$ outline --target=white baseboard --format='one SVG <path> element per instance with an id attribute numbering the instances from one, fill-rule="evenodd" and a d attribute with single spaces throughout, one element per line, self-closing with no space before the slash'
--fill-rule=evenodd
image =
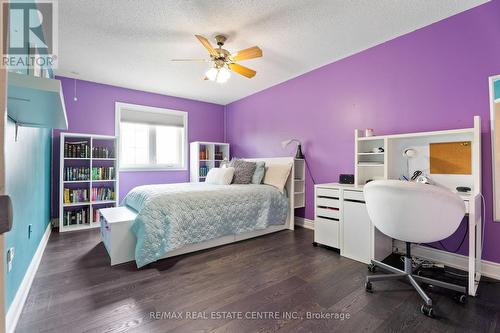
<path id="1" fill-rule="evenodd" d="M 10 306 L 6 315 L 6 332 L 10 333 L 14 332 L 25 303 L 34 278 L 42 258 L 43 254 L 51 233 L 51 223 L 49 223 L 34 255 L 22 281 Z"/>
<path id="2" fill-rule="evenodd" d="M 468 269 L 468 257 L 463 255 L 458 254 L 419 245 L 412 245 L 412 254 L 419 257 L 445 264 L 445 265 L 467 271 Z M 500 280 L 500 263 L 497 263 L 485 260 L 481 260 L 481 275 Z M 399 241 L 394 241 L 394 245 L 400 249 L 404 249 L 405 247 L 404 243 Z"/>
<path id="3" fill-rule="evenodd" d="M 314 221 L 312 220 L 300 217 L 295 217 L 295 225 L 308 229 L 314 230 Z"/>

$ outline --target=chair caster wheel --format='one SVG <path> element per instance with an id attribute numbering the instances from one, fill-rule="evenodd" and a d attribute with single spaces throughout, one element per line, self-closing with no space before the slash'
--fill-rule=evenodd
<path id="1" fill-rule="evenodd" d="M 367 266 L 369 272 L 374 273 L 376 270 L 376 266 L 373 264 L 369 264 L 368 267 Z"/>
<path id="2" fill-rule="evenodd" d="M 373 290 L 371 282 L 366 282 L 365 285 L 365 290 L 368 292 L 372 293 L 373 291 Z"/>
<path id="3" fill-rule="evenodd" d="M 458 294 L 454 296 L 454 298 L 457 302 L 461 304 L 465 304 L 467 301 L 467 296 L 464 294 Z"/>
<path id="4" fill-rule="evenodd" d="M 314 242 L 312 243 L 313 247 L 317 247 L 318 245 L 318 243 L 316 242 Z"/>
<path id="5" fill-rule="evenodd" d="M 433 307 L 431 306 L 425 305 L 427 304 L 422 304 L 421 308 L 420 309 L 423 314 L 430 318 L 434 318 L 435 314 L 434 313 Z"/>

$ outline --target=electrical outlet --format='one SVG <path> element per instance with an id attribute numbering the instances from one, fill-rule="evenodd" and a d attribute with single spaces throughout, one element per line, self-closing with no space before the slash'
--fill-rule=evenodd
<path id="1" fill-rule="evenodd" d="M 14 247 L 11 247 L 7 252 L 7 257 L 8 271 L 9 273 L 12 269 L 12 264 L 14 256 Z"/>
<path id="2" fill-rule="evenodd" d="M 32 238 L 31 237 L 32 231 L 32 224 L 29 224 L 28 227 L 28 239 Z"/>

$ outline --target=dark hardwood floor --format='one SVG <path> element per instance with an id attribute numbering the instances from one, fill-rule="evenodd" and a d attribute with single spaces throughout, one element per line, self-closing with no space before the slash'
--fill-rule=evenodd
<path id="1" fill-rule="evenodd" d="M 364 289 L 364 278 L 367 273 L 366 265 L 341 257 L 335 251 L 311 245 L 313 235 L 311 231 L 299 228 L 294 231 L 285 231 L 213 249 L 163 260 L 138 271 L 133 262 L 110 268 L 108 256 L 96 230 L 62 234 L 52 233 L 17 327 L 17 332 L 273 332 L 386 332 L 390 331 L 419 332 L 500 332 L 500 284 L 489 282 L 481 283 L 479 297 L 469 299 L 467 304 L 461 305 L 452 300 L 447 293 L 430 293 L 436 304 L 438 319 L 429 319 L 419 312 L 420 298 L 409 285 L 398 281 L 374 283 L 374 294 L 366 293 Z M 344 313 L 350 319 L 307 319 L 307 313 L 322 314 Z M 273 312 L 279 312 L 279 318 L 252 319 L 247 317 L 268 314 L 268 318 Z M 177 311 L 182 318 L 165 318 Z M 185 319 L 188 313 L 199 318 L 195 320 Z M 296 319 L 283 317 L 284 312 L 294 315 Z M 150 313 L 156 313 L 164 318 L 158 320 Z M 239 311 L 247 319 L 236 319 Z M 227 317 L 204 319 L 200 316 L 204 316 Z"/>

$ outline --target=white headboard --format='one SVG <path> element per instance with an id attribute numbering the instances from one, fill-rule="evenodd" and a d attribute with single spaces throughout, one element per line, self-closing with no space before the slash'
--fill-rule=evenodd
<path id="1" fill-rule="evenodd" d="M 273 164 L 291 164 L 291 170 L 286 183 L 285 187 L 287 192 L 289 203 L 289 212 L 288 217 L 286 223 L 286 227 L 291 230 L 295 229 L 294 228 L 294 177 L 295 173 L 294 164 L 294 157 L 275 157 L 271 158 L 253 158 L 245 159 L 243 160 L 254 162 L 261 161 L 265 162 L 266 166 Z"/>

